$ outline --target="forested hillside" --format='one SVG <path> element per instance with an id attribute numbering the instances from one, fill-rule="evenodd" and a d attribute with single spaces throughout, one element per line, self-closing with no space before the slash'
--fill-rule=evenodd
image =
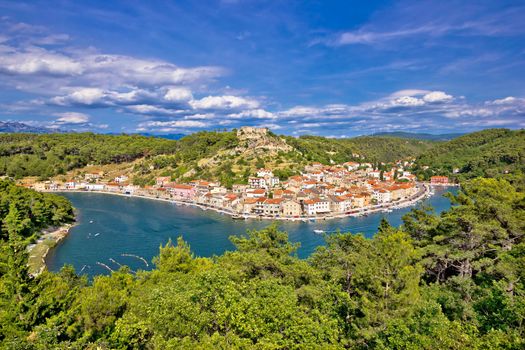
<path id="1" fill-rule="evenodd" d="M 125 135 L 115 136 L 87 133 L 74 133 L 72 134 L 0 134 L 0 175 L 6 175 L 17 178 L 25 176 L 39 176 L 44 178 L 59 174 L 63 174 L 70 170 L 83 167 L 91 163 L 102 164 L 126 162 L 143 157 L 158 154 L 175 153 L 175 142 L 168 140 L 138 136 L 129 136 Z"/>
<path id="2" fill-rule="evenodd" d="M 457 205 L 438 217 L 424 210 L 417 210 L 407 215 L 401 228 L 397 229 L 383 222 L 372 240 L 348 232 L 327 236 L 327 244 L 305 261 L 294 256 L 296 246 L 275 226 L 232 239 L 237 249 L 214 258 L 195 257 L 186 243 L 180 239 L 173 245 L 169 242 L 161 248 L 153 271 L 132 273 L 125 267 L 109 276 L 98 276 L 90 283 L 67 266 L 58 274 L 46 272 L 35 278 L 28 277 L 25 265 L 27 254 L 19 242 L 42 224 L 27 226 L 27 216 L 18 214 L 18 206 L 26 206 L 29 198 L 36 198 L 33 191 L 15 188 L 11 183 L 2 182 L 0 198 L 9 198 L 9 205 L 3 203 L 1 217 L 2 223 L 0 285 L 0 349 L 211 349 L 313 348 L 331 349 L 523 349 L 525 336 L 525 196 L 505 180 L 477 179 L 464 184 L 461 193 L 453 199 Z M 35 218 L 48 222 L 49 216 L 36 214 Z"/>
<path id="3" fill-rule="evenodd" d="M 474 178 L 478 176 L 493 177 L 508 173 L 525 173 L 525 130 L 490 129 L 465 135 L 448 142 L 438 144 L 420 155 L 415 162 L 419 166 L 416 170 L 422 177 L 427 178 L 433 175 L 447 175 L 459 180 Z M 423 166 L 430 167 L 425 170 Z"/>
<path id="4" fill-rule="evenodd" d="M 409 157 L 414 157 L 433 147 L 434 143 L 430 141 L 386 136 L 380 137 L 365 136 L 361 137 L 341 139 L 328 138 L 317 136 L 302 136 L 297 138 L 287 137 L 287 141 L 303 154 L 310 161 L 317 161 L 325 164 L 329 164 L 331 160 L 337 163 L 345 162 L 354 159 L 359 159 L 374 162 L 390 162 Z"/>
<path id="5" fill-rule="evenodd" d="M 16 178 L 27 176 L 38 176 L 43 179 L 85 167 L 89 164 L 121 164 L 136 161 L 131 167 L 133 171 L 132 176 L 137 184 L 152 183 L 155 176 L 171 176 L 175 179 L 187 180 L 197 178 L 219 180 L 226 184 L 242 183 L 258 168 L 267 166 L 272 168 L 283 179 L 300 171 L 306 164 L 316 161 L 327 164 L 358 159 L 363 161 L 386 162 L 417 155 L 431 147 L 433 143 L 426 141 L 404 139 L 388 137 L 362 137 L 350 139 L 332 139 L 321 137 L 307 136 L 298 138 L 278 136 L 269 131 L 265 132 L 260 132 L 252 135 L 240 133 L 236 130 L 220 132 L 200 132 L 186 136 L 177 141 L 134 135 L 104 135 L 88 133 L 39 135 L 33 134 L 0 134 L 0 175 L 7 175 Z"/>
<path id="6" fill-rule="evenodd" d="M 0 134 L 0 174 L 18 178 L 29 176 L 50 177 L 80 169 L 90 164 L 128 164 L 134 183 L 143 185 L 153 183 L 156 176 L 170 176 L 181 181 L 196 179 L 219 180 L 229 187 L 234 183 L 245 183 L 257 168 L 266 167 L 272 168 L 275 174 L 283 179 L 300 172 L 307 163 L 318 162 L 325 164 L 346 162 L 352 160 L 375 162 L 390 162 L 411 157 L 417 157 L 414 171 L 424 180 L 433 175 L 447 175 L 458 180 L 484 176 L 492 177 L 508 173 L 525 172 L 525 130 L 491 129 L 462 136 L 447 142 L 440 142 L 394 137 L 360 137 L 345 139 L 336 139 L 313 136 L 290 137 L 276 135 L 269 131 L 252 134 L 239 134 L 237 130 L 220 132 L 200 132 L 186 136 L 177 141 L 134 135 L 102 135 L 89 133 L 77 134 Z"/>

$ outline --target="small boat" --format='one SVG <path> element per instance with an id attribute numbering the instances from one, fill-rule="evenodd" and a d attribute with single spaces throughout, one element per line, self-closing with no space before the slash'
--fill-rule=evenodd
<path id="1" fill-rule="evenodd" d="M 91 224 L 95 221 L 92 220 L 90 220 L 89 223 Z"/>
<path id="2" fill-rule="evenodd" d="M 100 235 L 100 233 L 96 233 L 94 236 L 96 237 Z"/>
<path id="3" fill-rule="evenodd" d="M 314 233 L 318 234 L 322 234 L 326 232 L 324 230 L 316 229 L 315 228 Z"/>

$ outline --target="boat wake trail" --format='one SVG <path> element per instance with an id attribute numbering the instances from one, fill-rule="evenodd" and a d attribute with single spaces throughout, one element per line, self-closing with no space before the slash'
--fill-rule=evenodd
<path id="1" fill-rule="evenodd" d="M 111 272 L 114 272 L 114 270 L 113 270 L 107 265 L 103 263 L 97 261 L 96 264 L 105 268 Z"/>
<path id="2" fill-rule="evenodd" d="M 124 253 L 120 255 L 122 256 L 133 257 L 143 261 L 145 263 L 146 267 L 150 267 L 149 266 L 148 262 L 144 258 L 137 255 Z"/>
<path id="3" fill-rule="evenodd" d="M 122 265 L 113 259 L 111 258 L 109 258 L 109 262 L 110 261 L 119 266 L 120 267 L 122 267 Z"/>

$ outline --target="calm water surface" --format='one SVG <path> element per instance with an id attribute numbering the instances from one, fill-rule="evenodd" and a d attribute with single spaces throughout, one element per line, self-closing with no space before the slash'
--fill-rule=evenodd
<path id="1" fill-rule="evenodd" d="M 151 268 L 151 259 L 158 254 L 159 246 L 165 244 L 171 238 L 173 242 L 181 235 L 190 245 L 192 250 L 196 255 L 210 257 L 235 248 L 227 237 L 244 233 L 249 229 L 259 229 L 269 225 L 270 221 L 245 220 L 233 220 L 229 217 L 212 211 L 206 211 L 196 208 L 179 206 L 166 202 L 144 199 L 93 193 L 63 193 L 73 204 L 77 211 L 77 225 L 72 228 L 68 237 L 49 253 L 47 260 L 50 271 L 57 271 L 65 264 L 72 264 L 77 271 L 90 276 L 109 273 L 107 269 L 96 262 L 102 263 L 113 269 L 118 269 L 118 264 L 127 265 L 134 270 Z M 371 237 L 376 231 L 382 217 L 386 217 L 391 224 L 397 226 L 401 224 L 401 217 L 409 211 L 411 207 L 394 210 L 390 213 L 378 213 L 363 217 L 355 217 L 316 222 L 279 222 L 280 228 L 288 232 L 290 241 L 302 243 L 298 253 L 299 257 L 307 257 L 320 245 L 324 244 L 324 237 L 313 232 L 314 228 L 330 232 L 338 229 Z M 438 213 L 450 207 L 450 201 L 442 195 L 447 191 L 457 192 L 457 187 L 446 189 L 436 189 L 434 196 L 418 204 L 430 204 Z M 121 254 L 130 254 L 142 257 L 148 262 L 149 268 L 141 259 Z"/>

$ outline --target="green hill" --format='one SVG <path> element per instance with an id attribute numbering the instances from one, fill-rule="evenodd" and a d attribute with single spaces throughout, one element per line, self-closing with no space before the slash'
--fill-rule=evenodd
<path id="1" fill-rule="evenodd" d="M 448 141 L 458 137 L 464 135 L 464 133 L 460 133 L 438 134 L 423 133 L 405 132 L 399 131 L 397 132 L 385 132 L 375 133 L 369 136 L 377 137 L 375 136 L 386 137 L 393 137 L 410 138 L 423 140 L 444 141 Z"/>
<path id="2" fill-rule="evenodd" d="M 489 129 L 459 137 L 449 142 L 438 144 L 421 154 L 415 162 L 419 165 L 415 172 L 423 177 L 427 178 L 433 175 L 447 175 L 459 180 L 472 178 L 480 176 L 491 177 L 496 177 L 502 174 L 520 172 L 525 171 L 525 130 Z M 425 170 L 426 166 L 430 167 Z"/>
<path id="3" fill-rule="evenodd" d="M 405 139 L 397 137 L 375 137 L 367 136 L 352 138 L 338 139 L 328 138 L 317 136 L 302 136 L 298 138 L 288 137 L 285 139 L 305 156 L 309 160 L 329 164 L 331 160 L 338 163 L 355 159 L 359 159 L 374 162 L 390 162 L 409 157 L 414 157 L 431 148 L 435 143 L 430 141 L 411 139 Z"/>
<path id="4" fill-rule="evenodd" d="M 373 162 L 388 162 L 417 155 L 433 146 L 434 142 L 388 137 L 361 137 L 349 139 L 334 139 L 315 136 L 303 136 L 298 138 L 276 135 L 267 129 L 247 128 L 225 132 L 199 132 L 184 137 L 179 140 L 173 140 L 135 135 L 102 135 L 90 133 L 37 135 L 35 134 L 0 134 L 0 174 L 18 178 L 26 176 L 52 177 L 93 164 L 98 165 L 128 163 L 133 162 L 133 176 L 137 184 L 151 183 L 156 175 L 171 176 L 175 179 L 192 179 L 196 178 L 220 180 L 227 184 L 243 182 L 259 167 L 272 167 L 278 176 L 285 178 L 298 172 L 307 164 L 316 161 L 326 164 L 339 163 L 355 159 Z"/>

